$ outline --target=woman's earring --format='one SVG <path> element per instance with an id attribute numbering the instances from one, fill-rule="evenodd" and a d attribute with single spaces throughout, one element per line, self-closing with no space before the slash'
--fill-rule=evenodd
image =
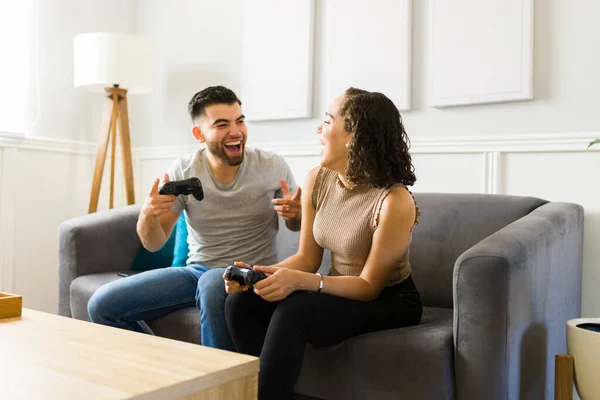
<path id="1" fill-rule="evenodd" d="M 350 145 L 349 142 L 345 144 L 346 149 L 349 149 Z"/>

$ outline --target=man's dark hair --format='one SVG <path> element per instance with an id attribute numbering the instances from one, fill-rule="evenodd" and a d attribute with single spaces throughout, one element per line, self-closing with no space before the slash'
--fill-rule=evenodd
<path id="1" fill-rule="evenodd" d="M 193 96 L 188 105 L 188 112 L 194 124 L 196 123 L 198 118 L 204 114 L 205 109 L 209 106 L 216 104 L 225 104 L 229 105 L 237 102 L 241 106 L 241 102 L 233 91 L 223 86 L 212 86 L 204 89 Z"/>
<path id="2" fill-rule="evenodd" d="M 401 116 L 397 108 L 390 99 L 381 93 L 364 91 L 359 89 L 351 88 L 345 92 L 343 101 L 338 113 L 344 120 L 345 130 L 351 133 L 349 153 L 349 163 L 347 173 L 349 180 L 357 184 L 370 184 L 376 187 L 384 187 L 388 188 L 397 183 L 401 183 L 407 186 L 413 185 L 416 180 L 409 150 L 410 144 L 402 122 Z"/>

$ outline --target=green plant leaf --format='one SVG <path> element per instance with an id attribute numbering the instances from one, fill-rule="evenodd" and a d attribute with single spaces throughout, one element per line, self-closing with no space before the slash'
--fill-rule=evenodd
<path id="1" fill-rule="evenodd" d="M 588 148 L 596 144 L 600 143 L 600 139 L 596 139 L 594 140 L 588 144 L 587 148 L 590 149 Z"/>

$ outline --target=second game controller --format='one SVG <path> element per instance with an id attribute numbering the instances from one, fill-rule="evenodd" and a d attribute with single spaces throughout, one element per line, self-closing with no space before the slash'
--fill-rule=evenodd
<path id="1" fill-rule="evenodd" d="M 197 201 L 203 201 L 204 195 L 202 185 L 199 179 L 195 177 L 178 181 L 169 181 L 162 184 L 159 189 L 159 194 L 164 195 L 187 195 L 192 194 Z"/>
<path id="2" fill-rule="evenodd" d="M 263 279 L 267 277 L 264 273 L 248 268 L 244 268 L 233 265 L 231 265 L 226 268 L 225 275 L 225 280 L 235 281 L 242 285 L 251 286 Z"/>

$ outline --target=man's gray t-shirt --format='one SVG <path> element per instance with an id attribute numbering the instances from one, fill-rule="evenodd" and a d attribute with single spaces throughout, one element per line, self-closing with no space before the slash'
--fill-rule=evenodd
<path id="1" fill-rule="evenodd" d="M 279 179 L 284 179 L 293 194 L 296 189 L 296 183 L 289 167 L 282 157 L 272 153 L 256 149 L 246 148 L 244 158 L 233 181 L 225 185 L 216 181 L 208 165 L 207 150 L 203 149 L 189 156 L 178 158 L 171 166 L 168 172 L 169 180 L 179 180 L 195 177 L 200 179 L 204 192 L 204 200 L 198 201 L 191 195 L 179 195 L 170 210 L 179 215 L 185 210 L 185 218 L 187 223 L 189 252 L 187 264 L 200 264 L 213 268 L 226 267 L 235 261 L 243 261 L 251 265 L 270 265 L 277 262 L 275 240 L 278 228 L 278 216 L 271 201 L 274 198 L 283 196 Z"/>

